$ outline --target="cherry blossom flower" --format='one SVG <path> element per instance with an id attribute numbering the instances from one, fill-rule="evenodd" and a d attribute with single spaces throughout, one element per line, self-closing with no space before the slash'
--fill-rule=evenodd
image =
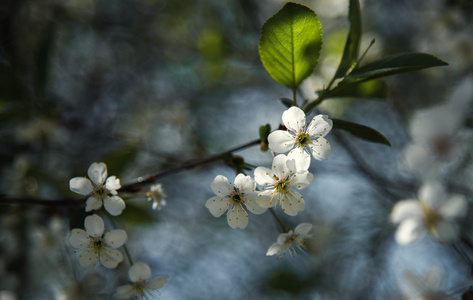
<path id="1" fill-rule="evenodd" d="M 76 177 L 71 179 L 69 183 L 71 191 L 84 195 L 90 195 L 86 202 L 86 212 L 93 210 L 97 210 L 101 208 L 103 203 L 106 210 L 113 216 L 120 215 L 125 207 L 125 202 L 121 198 L 117 196 L 117 190 L 121 188 L 120 181 L 116 176 L 111 176 L 107 178 L 107 166 L 103 163 L 92 163 L 88 170 L 89 179 L 82 177 Z"/>
<path id="2" fill-rule="evenodd" d="M 147 193 L 148 201 L 153 202 L 152 208 L 156 210 L 160 210 L 162 207 L 166 205 L 166 200 L 165 202 L 166 195 L 162 187 L 162 184 L 155 184 L 150 187 L 150 189 Z"/>
<path id="3" fill-rule="evenodd" d="M 230 227 L 244 229 L 248 223 L 248 215 L 243 205 L 250 211 L 255 214 L 263 214 L 268 209 L 259 206 L 256 202 L 257 194 L 255 181 L 250 176 L 246 176 L 242 174 L 238 174 L 235 179 L 235 183 L 232 185 L 224 175 L 217 175 L 211 185 L 213 192 L 217 195 L 207 200 L 205 205 L 214 217 L 219 217 L 227 211 L 227 221 Z"/>
<path id="4" fill-rule="evenodd" d="M 309 237 L 313 236 L 308 233 L 312 230 L 312 225 L 308 223 L 302 223 L 297 226 L 293 231 L 292 229 L 287 233 L 280 233 L 277 240 L 278 241 L 271 245 L 266 254 L 268 256 L 279 255 L 280 258 L 287 249 L 294 255 L 297 248 L 303 250 L 304 250 L 303 245 L 306 239 L 311 238 Z"/>
<path id="5" fill-rule="evenodd" d="M 263 191 L 258 194 L 257 204 L 264 208 L 275 207 L 279 202 L 279 206 L 287 215 L 294 216 L 305 209 L 305 203 L 301 194 L 293 189 L 303 189 L 312 183 L 314 177 L 307 169 L 307 165 L 302 165 L 296 158 L 294 153 L 287 156 L 283 154 L 277 155 L 273 160 L 272 169 L 261 167 L 257 167 L 254 172 L 256 182 L 263 187 Z"/>
<path id="6" fill-rule="evenodd" d="M 273 132 L 268 136 L 269 148 L 276 153 L 285 153 L 289 151 L 292 153 L 296 153 L 304 159 L 310 161 L 310 155 L 318 160 L 326 160 L 331 152 L 331 148 L 329 143 L 324 137 L 332 130 L 333 122 L 329 119 L 327 115 L 318 115 L 313 118 L 310 124 L 306 125 L 306 115 L 300 108 L 293 106 L 284 112 L 282 116 L 282 120 L 288 131 L 278 130 Z"/>
<path id="7" fill-rule="evenodd" d="M 104 222 L 99 216 L 94 214 L 85 218 L 84 225 L 86 230 L 78 229 L 73 229 L 69 238 L 69 243 L 78 250 L 73 252 L 79 252 L 79 262 L 81 266 L 88 268 L 95 266 L 100 259 L 101 264 L 108 268 L 115 268 L 119 263 L 123 261 L 123 256 L 118 249 L 127 241 L 127 233 L 123 230 L 115 230 L 107 231 L 104 236 Z"/>
<path id="8" fill-rule="evenodd" d="M 118 287 L 114 297 L 118 299 L 131 299 L 144 298 L 149 299 L 147 298 L 151 296 L 156 295 L 157 291 L 166 285 L 169 277 L 165 275 L 160 276 L 156 276 L 151 278 L 151 271 L 148 265 L 144 263 L 139 262 L 132 265 L 129 270 L 128 273 L 130 281 L 129 284 Z"/>
<path id="9" fill-rule="evenodd" d="M 399 224 L 395 237 L 396 241 L 403 246 L 420 240 L 427 232 L 436 240 L 440 242 L 453 242 L 457 237 L 457 228 L 454 220 L 466 214 L 467 202 L 463 195 L 447 195 L 442 185 L 437 182 L 430 182 L 422 186 L 419 192 L 419 199 L 413 199 L 403 200 L 399 202 L 394 206 L 390 216 L 391 222 Z"/>

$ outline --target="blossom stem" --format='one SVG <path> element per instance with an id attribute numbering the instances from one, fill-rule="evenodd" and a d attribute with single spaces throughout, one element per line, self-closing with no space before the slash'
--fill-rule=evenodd
<path id="1" fill-rule="evenodd" d="M 287 232 L 287 229 L 276 214 L 274 209 L 273 208 L 269 208 L 269 210 L 277 222 L 280 226 L 283 232 Z"/>
<path id="2" fill-rule="evenodd" d="M 130 266 L 134 265 L 133 264 L 133 261 L 130 254 L 128 249 L 125 242 L 125 244 L 122 245 L 122 249 L 123 248 L 128 261 Z M 109 220 L 115 230 L 116 229 L 118 228 L 115 221 L 107 215 L 108 220 Z"/>

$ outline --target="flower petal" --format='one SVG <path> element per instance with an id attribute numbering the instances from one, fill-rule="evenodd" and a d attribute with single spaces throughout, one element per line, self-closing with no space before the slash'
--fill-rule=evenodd
<path id="1" fill-rule="evenodd" d="M 313 226 L 312 224 L 306 223 L 301 223 L 296 227 L 294 231 L 295 233 L 300 235 L 305 234 L 307 234 L 312 230 Z"/>
<path id="2" fill-rule="evenodd" d="M 422 210 L 421 209 L 421 205 L 419 201 L 414 199 L 409 199 L 407 200 L 403 200 L 396 203 L 392 209 L 390 216 L 390 221 L 394 223 L 400 223 L 405 220 L 413 218 L 419 220 L 423 218 Z"/>
<path id="3" fill-rule="evenodd" d="M 303 211 L 305 208 L 305 203 L 303 198 L 301 194 L 296 191 L 292 191 L 294 190 L 288 192 L 288 193 L 284 195 L 280 202 L 280 206 L 285 213 L 291 216 L 294 216 L 298 214 L 298 212 Z"/>
<path id="4" fill-rule="evenodd" d="M 148 265 L 144 263 L 140 262 L 139 262 L 132 265 L 129 270 L 128 273 L 130 280 L 133 282 L 143 281 L 147 279 L 151 276 L 151 271 Z"/>
<path id="5" fill-rule="evenodd" d="M 157 290 L 165 286 L 168 282 L 169 276 L 165 275 L 160 275 L 162 276 L 156 276 L 148 280 L 146 287 L 151 290 Z"/>
<path id="6" fill-rule="evenodd" d="M 105 188 L 113 194 L 116 194 L 116 190 L 120 189 L 121 188 L 120 181 L 116 176 L 111 176 L 106 180 L 105 187 Z"/>
<path id="7" fill-rule="evenodd" d="M 299 108 L 295 106 L 292 106 L 284 112 L 282 116 L 282 120 L 285 126 L 290 130 L 296 133 L 297 133 L 304 129 L 304 127 L 306 123 L 306 116 L 304 112 Z"/>
<path id="8" fill-rule="evenodd" d="M 88 170 L 88 175 L 89 177 L 96 186 L 101 185 L 105 182 L 105 180 L 107 177 L 107 168 L 105 164 L 103 163 L 99 163 L 93 162 L 95 163 L 91 164 Z"/>
<path id="9" fill-rule="evenodd" d="M 395 234 L 395 239 L 399 244 L 404 245 L 410 244 L 419 240 L 425 235 L 426 231 L 423 225 L 421 220 L 413 219 L 406 219 L 400 224 Z"/>
<path id="10" fill-rule="evenodd" d="M 289 151 L 294 147 L 295 143 L 295 139 L 291 134 L 286 131 L 281 130 L 277 130 L 269 134 L 268 139 L 269 145 L 268 145 L 271 150 L 277 153 L 285 153 Z"/>
<path id="11" fill-rule="evenodd" d="M 289 175 L 290 171 L 287 165 L 287 156 L 283 154 L 281 154 L 274 157 L 272 166 L 272 170 L 275 175 L 279 178 L 277 179 L 281 179 Z M 292 159 L 290 164 L 293 164 L 293 168 L 295 169 L 295 163 Z M 296 170 L 291 170 L 294 171 Z"/>
<path id="12" fill-rule="evenodd" d="M 114 298 L 119 299 L 129 299 L 133 297 L 133 296 L 137 296 L 137 294 L 134 288 L 129 284 L 125 285 L 118 287 L 115 294 L 114 293 Z"/>
<path id="13" fill-rule="evenodd" d="M 267 211 L 267 209 L 266 207 L 262 207 L 259 205 L 258 205 L 256 200 L 258 196 L 257 195 L 256 193 L 253 193 L 246 196 L 246 199 L 244 203 L 247 209 L 254 214 L 261 214 Z"/>
<path id="14" fill-rule="evenodd" d="M 81 229 L 73 229 L 69 238 L 69 242 L 73 248 L 84 249 L 88 247 L 90 237 L 89 236 L 86 231 L 85 231 Z"/>
<path id="15" fill-rule="evenodd" d="M 455 223 L 445 220 L 442 221 L 436 224 L 435 228 L 434 237 L 440 242 L 446 242 L 444 243 L 452 242 L 456 240 L 458 236 L 458 228 Z"/>
<path id="16" fill-rule="evenodd" d="M 217 175 L 211 185 L 212 190 L 216 195 L 221 196 L 228 196 L 233 190 L 233 186 L 224 175 Z"/>
<path id="17" fill-rule="evenodd" d="M 88 216 L 86 217 L 84 222 L 85 228 L 87 232 L 90 236 L 99 237 L 101 237 L 104 231 L 104 223 L 102 219 L 102 218 L 95 214 L 94 215 Z"/>
<path id="18" fill-rule="evenodd" d="M 100 251 L 100 260 L 102 264 L 106 267 L 111 269 L 116 268 L 119 263 L 123 261 L 123 256 L 121 252 L 115 249 L 109 248 L 107 247 Z"/>
<path id="19" fill-rule="evenodd" d="M 311 161 L 311 157 L 309 153 L 303 149 L 299 147 L 297 147 L 292 150 L 291 150 L 287 156 L 288 160 L 294 160 L 295 162 L 295 167 L 297 171 L 299 171 L 308 170 Z"/>
<path id="20" fill-rule="evenodd" d="M 254 180 L 250 176 L 246 176 L 243 174 L 238 174 L 235 179 L 234 186 L 241 191 L 245 193 L 249 193 L 254 192 L 256 188 L 256 184 Z"/>
<path id="21" fill-rule="evenodd" d="M 331 130 L 333 126 L 333 121 L 329 119 L 327 115 L 323 115 L 319 114 L 320 115 L 315 116 L 310 123 L 307 128 L 306 132 L 311 136 L 313 136 L 317 138 L 321 137 L 325 137 Z"/>
<path id="22" fill-rule="evenodd" d="M 311 150 L 312 155 L 315 159 L 320 160 L 326 160 L 331 153 L 331 147 L 328 141 L 324 138 L 318 138 L 317 140 L 313 141 L 308 145 Z"/>
<path id="23" fill-rule="evenodd" d="M 264 208 L 268 208 L 276 206 L 278 202 L 279 201 L 278 196 L 274 191 L 275 190 L 267 190 L 258 194 L 256 201 L 258 205 Z"/>
<path id="24" fill-rule="evenodd" d="M 125 202 L 120 197 L 116 196 L 108 197 L 110 196 L 105 196 L 104 199 L 104 206 L 107 211 L 112 215 L 115 216 L 120 215 L 125 208 Z"/>
<path id="25" fill-rule="evenodd" d="M 255 180 L 259 185 L 264 186 L 268 185 L 273 183 L 274 181 L 270 174 L 271 174 L 271 170 L 267 168 L 263 167 L 257 167 L 254 172 L 254 176 Z"/>
<path id="26" fill-rule="evenodd" d="M 440 183 L 433 181 L 429 182 L 428 182 L 422 186 L 419 192 L 419 200 L 425 203 L 431 208 L 437 208 L 446 200 L 447 196 L 444 188 Z"/>
<path id="27" fill-rule="evenodd" d="M 291 181 L 290 179 L 289 185 L 298 189 L 302 189 L 308 186 L 313 182 L 314 178 L 313 174 L 312 174 L 307 171 L 299 173 L 293 175 Z"/>
<path id="28" fill-rule="evenodd" d="M 88 198 L 86 202 L 86 206 L 85 211 L 88 212 L 93 210 L 97 210 L 101 208 L 102 206 L 102 200 L 97 197 L 98 196 L 94 195 Z"/>
<path id="29" fill-rule="evenodd" d="M 277 243 L 273 243 L 269 248 L 266 254 L 268 256 L 279 255 L 283 253 L 288 247 L 281 245 L 276 242 Z"/>
<path id="30" fill-rule="evenodd" d="M 445 218 L 452 218 L 461 217 L 465 215 L 467 211 L 467 202 L 466 198 L 462 195 L 454 195 L 451 197 L 446 201 L 441 206 L 439 210 L 440 214 Z"/>
<path id="31" fill-rule="evenodd" d="M 76 177 L 71 179 L 69 183 L 70 189 L 72 191 L 79 194 L 83 195 L 87 195 L 93 192 L 93 186 L 90 180 L 86 178 L 82 177 Z"/>
<path id="32" fill-rule="evenodd" d="M 247 212 L 243 209 L 241 205 L 235 205 L 227 214 L 227 221 L 230 227 L 234 229 L 238 227 L 238 228 L 242 229 L 246 228 L 246 227 L 248 223 L 248 216 Z"/>
<path id="33" fill-rule="evenodd" d="M 230 199 L 226 198 L 223 198 L 219 196 L 215 196 L 209 199 L 208 199 L 205 205 L 209 210 L 211 214 L 215 217 L 219 217 L 222 215 L 229 209 L 230 205 Z"/>
<path id="34" fill-rule="evenodd" d="M 83 250 L 79 255 L 79 262 L 81 266 L 86 268 L 90 268 L 96 265 L 99 259 L 97 252 L 95 252 L 91 250 Z"/>
<path id="35" fill-rule="evenodd" d="M 116 248 L 120 247 L 125 243 L 127 239 L 127 235 L 125 231 L 120 229 L 115 229 L 117 230 L 112 230 L 105 233 L 104 240 L 107 245 L 108 246 L 112 248 Z"/>

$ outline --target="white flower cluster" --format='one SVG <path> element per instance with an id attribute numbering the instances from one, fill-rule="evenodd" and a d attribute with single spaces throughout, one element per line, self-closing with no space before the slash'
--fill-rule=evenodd
<path id="1" fill-rule="evenodd" d="M 247 210 L 255 214 L 262 214 L 269 208 L 278 207 L 289 216 L 295 216 L 300 212 L 304 210 L 306 205 L 303 197 L 298 191 L 310 185 L 315 177 L 308 171 L 312 157 L 318 160 L 326 160 L 331 151 L 329 142 L 324 138 L 332 128 L 332 121 L 325 115 L 318 115 L 306 126 L 306 115 L 299 107 L 291 107 L 283 113 L 282 120 L 287 129 L 274 131 L 268 137 L 269 147 L 273 152 L 280 153 L 290 152 L 286 155 L 282 154 L 276 155 L 273 160 L 271 168 L 259 166 L 254 171 L 254 178 L 241 174 L 237 175 L 233 184 L 223 175 L 217 175 L 211 185 L 212 190 L 216 196 L 208 199 L 205 205 L 214 217 L 220 217 L 227 211 L 227 221 L 230 227 L 244 229 L 248 224 L 248 217 Z M 294 247 L 301 248 L 306 238 L 310 237 L 309 232 L 312 228 L 311 224 L 304 223 L 286 233 L 282 233 L 278 238 L 278 242 L 271 246 L 266 255 L 282 254 L 287 249 L 294 251 Z M 256 190 L 257 185 L 261 186 L 261 191 Z"/>

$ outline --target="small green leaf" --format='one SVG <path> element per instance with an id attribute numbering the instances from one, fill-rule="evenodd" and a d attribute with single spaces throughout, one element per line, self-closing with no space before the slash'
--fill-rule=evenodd
<path id="1" fill-rule="evenodd" d="M 317 65 L 322 43 L 322 28 L 319 20 L 316 14 L 312 10 L 305 6 L 295 3 L 288 2 L 281 10 L 266 21 L 262 28 L 262 32 L 259 44 L 259 52 L 261 60 L 265 68 L 273 79 L 277 82 L 295 90 L 301 82 L 311 74 Z"/>
<path id="2" fill-rule="evenodd" d="M 267 125 L 261 125 L 259 128 L 259 135 L 261 142 L 261 150 L 263 151 L 267 151 L 268 149 L 268 137 L 271 132 L 271 128 L 270 124 L 265 124 Z"/>
<path id="3" fill-rule="evenodd" d="M 279 100 L 282 104 L 288 108 L 290 108 L 292 106 L 293 102 L 294 101 L 288 98 L 282 97 L 284 98 L 279 98 Z"/>
<path id="4" fill-rule="evenodd" d="M 343 54 L 339 66 L 335 75 L 335 78 L 343 77 L 346 73 L 358 59 L 360 42 L 362 33 L 361 10 L 359 0 L 350 0 L 349 11 L 350 30 L 347 37 Z"/>
<path id="5" fill-rule="evenodd" d="M 447 63 L 432 55 L 425 53 L 401 53 L 403 54 L 392 55 L 354 70 L 347 78 L 350 81 L 364 81 L 387 76 L 399 73 L 423 69 L 432 67 L 449 65 Z"/>
<path id="6" fill-rule="evenodd" d="M 372 80 L 373 81 L 349 83 L 344 85 L 339 89 L 335 90 L 326 98 L 370 98 L 380 98 L 384 99 L 387 95 L 387 85 L 382 79 Z"/>
<path id="7" fill-rule="evenodd" d="M 333 127 L 337 129 L 341 129 L 349 132 L 353 135 L 362 139 L 372 142 L 383 144 L 390 146 L 391 145 L 387 138 L 377 131 L 369 127 L 355 123 L 343 120 L 330 118 L 333 122 Z"/>

